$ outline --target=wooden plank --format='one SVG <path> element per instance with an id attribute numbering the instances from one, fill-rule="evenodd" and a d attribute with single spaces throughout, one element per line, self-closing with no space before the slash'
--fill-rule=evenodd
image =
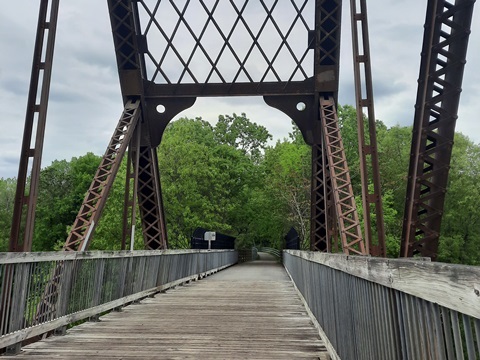
<path id="1" fill-rule="evenodd" d="M 334 269 L 389 287 L 457 311 L 476 318 L 480 318 L 480 267 L 433 262 L 412 259 L 392 259 L 357 256 L 348 256 L 340 254 L 332 254 L 292 250 L 285 250 L 291 255 L 327 266 Z"/>
<path id="2" fill-rule="evenodd" d="M 227 273 L 250 266 L 246 264 L 228 269 L 208 278 L 177 287 L 154 297 L 144 299 L 141 303 L 128 306 L 121 312 L 113 312 L 102 317 L 99 323 L 85 323 L 67 331 L 67 336 L 53 337 L 24 347 L 22 353 L 13 357 L 5 356 L 4 359 L 80 359 L 91 358 L 114 359 L 248 359 L 252 358 L 271 359 L 328 359 L 328 353 L 292 284 L 281 266 L 276 265 L 275 270 L 282 274 L 281 280 L 262 279 L 261 269 L 256 277 L 261 279 L 232 280 L 225 277 Z"/>
<path id="3" fill-rule="evenodd" d="M 92 307 L 88 309 L 64 316 L 42 324 L 17 331 L 0 337 L 0 349 L 8 346 L 54 330 L 63 326 L 92 317 L 115 308 L 123 306 L 129 303 L 182 284 L 189 281 L 195 280 L 201 277 L 206 276 L 228 267 L 230 264 L 217 269 L 213 269 L 205 273 L 194 275 L 177 280 L 134 294 L 126 296 L 116 300 Z"/>
<path id="4" fill-rule="evenodd" d="M 319 322 L 310 308 L 309 305 L 299 289 L 298 288 L 293 280 L 293 278 L 287 268 L 286 271 L 292 281 L 297 292 L 309 315 L 312 321 L 319 333 L 321 337 L 324 341 L 330 357 L 326 360 L 332 359 L 330 360 L 341 360 L 341 359 L 333 345 L 328 338 L 325 332 Z"/>
<path id="5" fill-rule="evenodd" d="M 135 257 L 160 256 L 166 255 L 189 254 L 205 253 L 206 254 L 212 253 L 233 252 L 236 250 L 192 250 L 186 249 L 184 250 L 147 250 L 125 251 L 99 251 L 73 252 L 10 252 L 0 253 L 0 265 L 7 264 L 38 262 L 71 260 L 84 259 L 95 259 Z"/>

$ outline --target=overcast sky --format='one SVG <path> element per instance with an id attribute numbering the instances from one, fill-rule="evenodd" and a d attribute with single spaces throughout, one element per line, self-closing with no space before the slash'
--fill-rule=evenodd
<path id="1" fill-rule="evenodd" d="M 85 0 L 79 1 L 61 0 L 61 4 L 42 167 L 49 165 L 55 159 L 69 159 L 74 156 L 80 156 L 89 151 L 102 155 L 122 111 L 122 106 L 109 20 L 105 0 Z M 368 2 L 371 50 L 373 70 L 376 116 L 389 125 L 412 125 L 426 5 L 427 0 L 373 0 Z M 0 177 L 12 177 L 17 175 L 23 130 L 38 10 L 38 0 L 3 1 L 0 17 Z M 192 117 L 200 116 L 209 121 L 215 121 L 219 114 L 226 114 L 246 112 L 251 120 L 266 126 L 275 139 L 286 137 L 291 129 L 290 120 L 281 113 L 263 104 L 263 100 L 256 98 L 197 99 L 196 105 L 180 115 Z M 475 13 L 470 40 L 457 128 L 476 142 L 480 142 L 480 100 L 480 72 L 476 67 L 480 66 L 480 20 Z M 342 43 L 339 103 L 354 105 L 350 32 L 347 1 L 345 0 Z"/>

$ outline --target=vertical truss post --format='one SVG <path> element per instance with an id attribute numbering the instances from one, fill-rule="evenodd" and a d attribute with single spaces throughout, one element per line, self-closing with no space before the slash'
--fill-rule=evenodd
<path id="1" fill-rule="evenodd" d="M 102 212 L 114 180 L 119 168 L 127 147 L 131 139 L 140 117 L 140 100 L 128 102 L 111 139 L 84 200 L 64 246 L 64 250 L 69 251 L 83 251 L 88 249 L 89 243 Z"/>
<path id="2" fill-rule="evenodd" d="M 332 203 L 328 200 L 331 196 L 331 184 L 328 171 L 328 164 L 320 116 L 317 105 L 313 105 L 315 110 L 310 121 L 313 125 L 314 141 L 312 148 L 311 218 L 310 248 L 314 251 L 322 251 L 331 252 L 335 221 L 332 221 Z M 343 3 L 339 0 L 315 0 L 315 40 L 314 47 L 315 100 L 316 104 L 323 91 L 327 90 L 324 86 L 328 81 L 332 81 L 328 90 L 332 93 L 336 94 L 338 90 L 338 76 L 340 52 L 341 8 Z"/>
<path id="3" fill-rule="evenodd" d="M 360 170 L 362 186 L 362 193 L 366 249 L 372 255 L 386 257 L 385 241 L 385 233 L 381 193 L 378 154 L 376 136 L 373 90 L 369 40 L 366 0 L 360 0 L 360 8 L 357 7 L 357 0 L 351 0 L 351 18 L 352 40 L 354 63 L 354 70 L 356 102 L 360 163 Z M 372 234 L 371 217 L 372 206 L 375 210 L 376 226 L 376 240 Z M 364 109 L 366 109 L 368 120 L 368 133 L 365 135 Z M 362 73 L 365 86 L 365 92 L 362 91 Z M 373 186 L 373 193 L 370 193 L 369 188 L 370 182 Z"/>
<path id="4" fill-rule="evenodd" d="M 126 247 L 127 239 L 130 243 L 130 251 L 133 251 L 134 240 L 136 220 L 136 216 L 138 181 L 138 176 L 139 170 L 138 166 L 139 162 L 139 153 L 141 134 L 141 122 L 139 122 L 128 148 L 128 153 L 126 174 L 125 189 L 124 207 L 123 216 L 123 225 L 121 249 L 125 251 Z"/>
<path id="5" fill-rule="evenodd" d="M 323 144 L 321 143 L 312 145 L 312 172 L 311 195 L 311 236 L 310 249 L 313 251 L 319 251 L 328 252 L 330 249 L 328 238 L 328 223 L 326 194 L 325 175 L 325 160 Z"/>
<path id="6" fill-rule="evenodd" d="M 339 224 L 340 236 L 344 253 L 349 254 L 351 253 L 365 255 L 366 253 L 359 220 L 348 168 L 342 139 L 340 133 L 335 101 L 331 96 L 320 97 L 320 113 L 323 129 L 323 133 L 327 155 L 337 216 Z"/>
<path id="7" fill-rule="evenodd" d="M 37 200 L 42 155 L 50 86 L 59 6 L 59 0 L 41 0 L 40 5 L 30 84 L 19 168 L 10 239 L 9 251 L 30 251 L 32 247 L 36 204 Z M 25 229 L 22 240 L 21 229 L 23 221 L 25 221 Z M 28 180 L 28 170 L 30 165 L 32 166 L 30 180 Z M 35 138 L 32 145 L 34 127 L 36 130 Z M 30 182 L 28 193 L 27 191 L 28 181 Z M 50 14 L 47 13 L 50 5 Z"/>
<path id="8" fill-rule="evenodd" d="M 157 154 L 156 149 L 148 146 L 141 146 L 140 149 L 138 168 L 139 166 L 138 179 L 138 195 L 139 207 L 141 215 L 145 248 L 149 250 L 155 250 L 168 249 L 168 244 L 165 217 L 163 207 Z"/>
<path id="9" fill-rule="evenodd" d="M 333 252 L 338 253 L 340 248 L 338 233 L 339 232 L 334 198 L 331 178 L 330 173 L 330 169 L 328 165 L 328 159 L 325 159 L 326 166 L 325 170 L 326 186 L 326 200 L 327 208 L 328 240 L 329 252 Z M 324 153 L 326 157 L 326 151 L 324 148 Z"/>
<path id="10" fill-rule="evenodd" d="M 456 121 L 472 17 L 475 0 L 430 0 L 428 1 L 415 112 L 412 143 L 401 248 L 401 257 L 410 257 L 417 254 L 436 260 L 437 256 L 440 230 L 449 170 Z"/>

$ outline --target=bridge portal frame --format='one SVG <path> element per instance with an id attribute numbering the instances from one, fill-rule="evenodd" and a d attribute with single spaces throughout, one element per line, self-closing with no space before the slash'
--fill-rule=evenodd
<path id="1" fill-rule="evenodd" d="M 166 127 L 175 115 L 193 105 L 198 96 L 262 96 L 267 104 L 287 114 L 298 126 L 307 144 L 312 145 L 311 230 L 311 250 L 332 251 L 332 238 L 343 232 L 341 220 L 357 210 L 340 202 L 335 194 L 336 166 L 328 163 L 326 141 L 320 112 L 320 98 L 332 98 L 335 104 L 331 118 L 336 120 L 336 104 L 338 84 L 342 0 L 285 0 L 279 2 L 292 8 L 294 15 L 288 28 L 281 30 L 281 20 L 276 19 L 278 0 L 272 3 L 262 0 L 257 4 L 266 12 L 261 26 L 255 30 L 245 20 L 247 8 L 252 2 L 245 1 L 239 8 L 236 1 L 222 2 L 232 7 L 236 13 L 236 18 L 228 34 L 222 30 L 215 13 L 219 0 L 209 4 L 201 0 L 195 3 L 200 4 L 207 16 L 201 33 L 194 33 L 185 16 L 190 0 L 180 4 L 172 0 L 107 0 L 122 94 L 125 108 L 64 246 L 64 250 L 82 251 L 87 250 L 122 159 L 129 148 L 129 171 L 126 188 L 122 247 L 126 247 L 126 239 L 134 233 L 135 206 L 136 200 L 130 189 L 137 193 L 146 249 L 166 249 L 168 245 L 156 151 Z M 37 35 L 43 41 L 44 30 L 49 27 L 48 59 L 44 62 L 35 58 L 33 70 L 46 69 L 44 80 L 47 86 L 42 91 L 43 122 L 39 124 L 39 148 L 21 151 L 26 154 L 35 153 L 31 189 L 37 189 L 48 93 L 49 77 L 53 61 L 53 49 L 59 0 L 53 0 L 52 23 L 40 19 Z M 17 192 L 17 203 L 22 210 L 13 218 L 18 226 L 12 226 L 11 251 L 30 251 L 31 246 L 35 211 L 36 191 L 25 197 L 25 188 Z M 195 40 L 195 46 L 185 62 L 173 40 L 180 26 L 184 26 Z M 173 30 L 168 36 L 156 18 L 161 4 L 169 4 L 179 16 Z M 230 43 L 230 39 L 240 24 L 252 41 L 249 51 L 241 57 Z M 215 59 L 209 55 L 209 48 L 201 42 L 209 25 L 215 28 L 224 43 Z M 211 67 L 205 82 L 197 80 L 190 64 L 197 49 L 207 60 L 207 65 Z M 162 64 L 169 52 L 174 53 L 182 68 L 181 76 L 173 82 Z M 221 56 L 229 51 L 239 66 L 236 75 L 228 81 L 221 71 Z M 162 56 L 157 57 L 149 49 L 148 33 L 152 28 L 156 29 L 166 42 Z M 261 39 L 268 26 L 280 40 L 277 51 L 269 54 L 262 48 Z M 265 72 L 256 78 L 247 69 L 250 55 L 255 51 L 261 54 L 260 58 L 266 65 Z M 23 247 L 18 247 L 23 207 L 26 201 L 31 201 L 26 214 L 27 229 Z M 290 74 L 281 73 L 277 59 L 287 56 L 294 64 Z M 299 53 L 294 43 L 298 43 L 298 26 L 303 30 L 304 43 Z M 342 237 L 345 252 L 350 252 L 349 240 Z M 313 25 L 310 29 L 305 13 L 313 15 Z M 32 88 L 36 89 L 39 85 L 32 76 Z M 27 168 L 21 166 L 21 172 L 26 178 Z M 306 7 L 313 4 L 313 10 L 305 11 Z M 163 83 L 156 81 L 156 77 L 163 77 Z M 42 0 L 42 5 L 48 6 L 48 0 Z M 306 58 L 314 58 L 309 65 Z M 361 231 L 355 238 L 362 239 Z M 360 229 L 359 224 L 353 226 Z"/>
<path id="2" fill-rule="evenodd" d="M 168 245 L 161 195 L 160 179 L 156 157 L 156 149 L 169 122 L 180 112 L 192 106 L 197 97 L 228 96 L 262 96 L 266 104 L 285 113 L 298 125 L 307 144 L 312 145 L 311 230 L 311 250 L 331 251 L 331 240 L 336 234 L 335 225 L 330 231 L 328 223 L 336 223 L 335 214 L 340 218 L 351 213 L 353 208 L 339 205 L 334 212 L 333 187 L 324 185 L 330 183 L 328 162 L 319 106 L 321 96 L 337 98 L 338 84 L 342 0 L 305 0 L 299 4 L 292 0 L 283 2 L 291 5 L 296 13 L 287 31 L 282 32 L 275 14 L 277 2 L 269 5 L 263 0 L 259 4 L 265 12 L 265 18 L 257 32 L 250 27 L 245 18 L 248 0 L 239 6 L 233 1 L 228 2 L 237 14 L 229 33 L 223 31 L 215 14 L 219 1 L 209 6 L 203 0 L 198 3 L 208 15 L 200 33 L 195 33 L 186 20 L 189 2 L 179 4 L 172 1 L 167 2 L 179 16 L 171 33 L 167 33 L 156 18 L 163 1 L 127 0 L 107 0 L 109 11 L 122 95 L 125 104 L 131 101 L 140 101 L 142 131 L 140 142 L 141 153 L 151 153 L 150 158 L 132 165 L 139 174 L 144 174 L 143 182 L 149 182 L 150 186 L 143 186 L 139 175 L 138 195 L 146 248 L 151 249 L 165 249 Z M 272 25 L 281 39 L 280 45 L 271 58 L 266 54 L 259 40 L 268 24 Z M 183 59 L 174 40 L 180 26 L 185 26 L 196 43 L 188 58 Z M 241 24 L 253 41 L 244 58 L 231 45 L 230 38 Z M 208 48 L 202 42 L 207 26 L 214 26 L 224 43 L 216 57 L 210 56 Z M 266 64 L 265 72 L 257 79 L 248 71 L 247 64 L 254 49 L 258 51 Z M 222 55 L 228 52 L 232 54 L 239 67 L 235 76 L 230 80 L 222 73 L 220 66 Z M 198 80 L 191 64 L 196 51 L 205 57 L 209 73 L 204 82 Z M 283 49 L 294 62 L 293 72 L 285 78 L 280 75 L 275 63 Z M 294 51 L 291 42 L 291 33 L 298 24 L 304 25 L 305 45 L 300 55 Z M 158 30 L 166 42 L 162 55 L 158 58 L 149 46 L 149 31 Z M 182 70 L 178 80 L 173 80 L 163 63 L 169 52 L 175 54 Z M 310 29 L 303 13 L 307 4 L 314 4 L 314 27 Z M 313 73 L 309 75 L 304 63 L 309 51 L 313 51 Z M 151 197 L 158 199 L 147 208 L 141 199 Z M 75 249 L 70 236 L 64 248 Z M 343 243 L 345 252 L 350 251 L 346 238 Z M 89 228 L 84 226 L 79 229 L 87 234 Z M 361 231 L 355 237 L 363 242 Z M 124 239 L 130 234 L 125 226 Z M 364 247 L 360 246 L 358 251 L 365 252 Z"/>

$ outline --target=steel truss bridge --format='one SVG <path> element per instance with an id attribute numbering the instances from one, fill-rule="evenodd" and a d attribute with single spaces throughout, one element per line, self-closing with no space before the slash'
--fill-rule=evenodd
<path id="1" fill-rule="evenodd" d="M 383 287 L 418 297 L 416 290 L 395 287 L 396 278 L 405 267 L 426 271 L 443 271 L 444 267 L 425 263 L 422 259 L 436 260 L 456 120 L 475 0 L 428 0 L 417 92 L 400 257 L 394 270 L 384 258 L 386 254 L 377 147 L 366 0 L 350 0 L 354 69 L 364 224 L 363 232 L 360 224 L 337 116 L 337 104 L 342 0 L 227 1 L 107 0 L 124 109 L 63 248 L 67 252 L 82 253 L 88 251 L 108 195 L 123 158 L 127 154 L 128 167 L 125 188 L 123 250 L 132 235 L 138 208 L 146 250 L 167 250 L 168 242 L 156 149 L 167 125 L 179 112 L 192 106 L 198 97 L 219 96 L 262 96 L 266 104 L 287 114 L 298 126 L 306 142 L 312 149 L 310 250 L 317 253 L 285 253 L 285 265 L 305 301 L 336 350 L 342 334 L 330 324 L 344 324 L 370 318 L 372 301 L 386 312 L 374 314 L 389 319 L 394 338 L 403 339 L 389 350 L 380 346 L 375 354 L 396 354 L 402 358 L 440 358 L 432 352 L 427 357 L 405 356 L 414 342 L 405 339 L 433 331 L 421 344 L 422 348 L 436 349 L 446 358 L 463 353 L 457 345 L 464 339 L 468 356 L 478 356 L 480 329 L 478 312 L 440 301 L 441 294 L 435 291 L 412 300 L 394 292 L 383 296 Z M 60 0 L 41 0 L 10 240 L 10 253 L 27 253 L 31 250 L 57 22 Z M 64 290 L 59 279 L 67 277 L 69 254 L 48 270 L 49 280 L 44 284 L 42 299 L 29 326 L 34 326 L 63 312 L 55 307 Z M 8 304 L 19 282 L 16 256 L 4 257 L 2 280 L 2 305 Z M 331 309 L 340 319 L 329 320 L 321 313 L 328 303 L 318 303 L 314 292 L 322 281 L 337 281 L 329 299 L 339 306 Z M 233 264 L 236 260 L 231 258 L 201 271 L 190 271 L 167 283 Z M 478 301 L 480 287 L 462 277 L 469 292 L 460 300 Z M 368 290 L 351 278 L 340 279 L 337 271 L 378 283 L 378 287 Z M 427 316 L 422 326 L 411 333 L 403 329 L 419 314 Z M 348 300 L 351 287 L 367 306 L 356 310 Z M 5 324 L 26 309 L 14 315 L 2 308 Z M 340 247 L 349 258 L 328 254 Z M 373 330 L 362 340 L 367 348 L 368 339 L 379 335 Z M 358 262 L 367 267 L 350 271 L 350 264 Z M 466 270 L 452 269 L 449 274 L 464 274 Z M 90 274 L 95 279 L 104 272 L 99 270 Z M 454 324 L 449 337 L 443 329 Z M 373 266 L 379 266 L 377 275 L 369 272 Z M 359 339 L 358 329 L 348 335 Z M 454 290 L 455 286 L 450 283 L 445 289 Z M 30 337 L 21 335 L 16 342 Z M 14 331 L 24 331 L 15 324 Z"/>

